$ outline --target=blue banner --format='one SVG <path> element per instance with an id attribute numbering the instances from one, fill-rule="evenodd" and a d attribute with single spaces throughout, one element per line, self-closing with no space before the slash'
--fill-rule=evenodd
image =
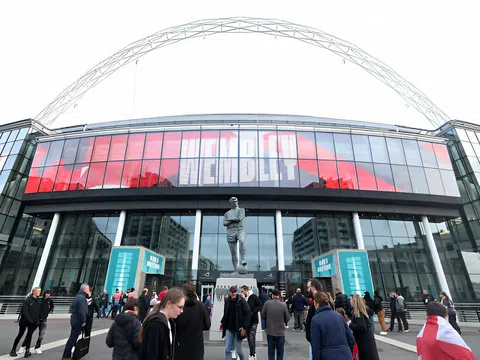
<path id="1" fill-rule="evenodd" d="M 140 248 L 131 248 L 115 247 L 112 249 L 106 282 L 105 288 L 111 296 L 117 288 L 121 290 L 126 290 L 129 288 L 135 287 L 136 274 L 140 252 Z"/>
<path id="2" fill-rule="evenodd" d="M 164 274 L 165 264 L 165 260 L 164 256 L 158 254 L 153 252 L 146 249 L 145 249 L 143 265 L 142 266 L 142 271 L 149 274 L 157 274 L 162 275 Z"/>
<path id="3" fill-rule="evenodd" d="M 341 250 L 337 253 L 343 288 L 343 293 L 347 295 L 358 294 L 363 295 L 365 291 L 369 291 L 373 297 L 373 286 L 367 253 L 366 251 L 345 251 Z"/>
<path id="4" fill-rule="evenodd" d="M 313 268 L 314 277 L 329 277 L 336 274 L 334 260 L 334 253 L 314 259 Z"/>

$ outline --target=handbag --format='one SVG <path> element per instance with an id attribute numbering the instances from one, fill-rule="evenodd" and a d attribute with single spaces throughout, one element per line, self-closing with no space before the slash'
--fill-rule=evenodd
<path id="1" fill-rule="evenodd" d="M 82 334 L 80 339 L 78 339 L 75 345 L 75 349 L 73 353 L 72 359 L 73 359 L 77 360 L 82 358 L 86 355 L 87 355 L 89 351 L 90 341 L 90 337 L 85 337 L 84 331 L 82 329 Z"/>

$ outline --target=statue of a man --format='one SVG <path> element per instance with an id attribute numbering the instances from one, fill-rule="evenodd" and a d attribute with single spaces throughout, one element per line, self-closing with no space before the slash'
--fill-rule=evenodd
<path id="1" fill-rule="evenodd" d="M 231 252 L 234 271 L 238 272 L 238 265 L 237 242 L 239 243 L 240 253 L 240 263 L 242 266 L 242 272 L 246 272 L 246 265 L 245 259 L 246 247 L 245 243 L 246 239 L 245 231 L 243 225 L 243 220 L 245 216 L 245 210 L 239 207 L 237 197 L 232 197 L 229 201 L 232 207 L 224 216 L 223 225 L 227 227 L 227 241 Z"/>

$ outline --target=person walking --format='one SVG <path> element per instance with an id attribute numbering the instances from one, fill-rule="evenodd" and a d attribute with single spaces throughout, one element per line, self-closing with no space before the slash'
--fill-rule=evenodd
<path id="1" fill-rule="evenodd" d="M 106 310 L 109 304 L 109 295 L 107 291 L 108 290 L 104 290 L 101 302 L 102 309 L 101 310 L 101 317 L 105 318 L 106 316 L 107 318 L 106 311 Z"/>
<path id="2" fill-rule="evenodd" d="M 38 298 L 41 292 L 41 288 L 35 286 L 24 301 L 22 305 L 20 316 L 19 325 L 19 331 L 14 341 L 10 356 L 15 357 L 17 356 L 16 349 L 26 330 L 27 330 L 27 334 L 24 342 L 25 348 L 24 346 L 25 352 L 24 357 L 31 357 L 30 347 L 32 336 L 40 321 L 40 317 L 41 307 Z"/>
<path id="3" fill-rule="evenodd" d="M 423 300 L 425 307 L 431 302 L 435 302 L 436 301 L 434 297 L 426 290 L 423 290 Z"/>
<path id="4" fill-rule="evenodd" d="M 150 301 L 150 310 L 148 311 L 151 311 L 156 304 L 160 302 L 157 300 L 157 296 L 154 292 Z"/>
<path id="5" fill-rule="evenodd" d="M 388 330 L 391 332 L 394 330 L 395 321 L 396 317 L 396 298 L 395 293 L 391 292 L 389 295 L 390 299 L 390 310 L 391 314 L 390 325 Z"/>
<path id="6" fill-rule="evenodd" d="M 448 320 L 451 326 L 461 335 L 461 330 L 457 322 L 455 308 L 453 303 L 449 298 L 447 294 L 443 291 L 440 294 L 441 300 L 441 304 L 447 308 L 448 314 Z"/>
<path id="7" fill-rule="evenodd" d="M 185 306 L 181 315 L 176 320 L 176 331 L 175 354 L 174 360 L 204 360 L 204 340 L 203 331 L 210 329 L 211 324 L 209 315 L 204 305 L 197 298 L 196 287 L 192 282 L 188 282 L 183 285 L 183 289 L 186 296 Z"/>
<path id="8" fill-rule="evenodd" d="M 317 279 L 312 279 L 307 282 L 307 290 L 309 293 L 309 297 L 312 297 L 313 299 L 307 314 L 305 325 L 306 338 L 309 343 L 309 360 L 312 360 L 313 356 L 312 354 L 311 337 L 311 322 L 316 312 L 315 301 L 314 297 L 316 293 L 321 291 L 321 282 Z"/>
<path id="9" fill-rule="evenodd" d="M 360 295 L 356 294 L 352 298 L 353 314 L 350 325 L 350 329 L 353 331 L 353 335 L 358 346 L 359 358 L 363 360 L 379 360 L 379 357 L 373 332 L 371 329 L 371 325 L 364 301 L 364 300 Z"/>
<path id="10" fill-rule="evenodd" d="M 385 319 L 385 311 L 383 308 L 382 301 L 383 303 L 383 298 L 379 295 L 378 291 L 374 291 L 374 311 L 377 315 L 381 329 L 380 335 L 386 336 L 388 334 Z"/>
<path id="11" fill-rule="evenodd" d="M 225 338 L 225 350 L 226 360 L 232 360 L 232 351 L 235 349 L 240 360 L 244 360 L 244 356 L 242 348 L 242 340 L 246 338 L 249 325 L 251 321 L 251 311 L 246 300 L 238 295 L 236 286 L 231 286 L 229 290 L 229 296 L 225 299 L 224 312 L 221 320 L 222 330 L 222 338 Z"/>
<path id="12" fill-rule="evenodd" d="M 121 299 L 120 303 L 119 310 L 118 312 L 120 313 L 124 312 L 124 307 L 126 303 L 126 302 L 130 296 L 129 297 L 131 290 L 129 289 L 127 289 L 127 292 L 126 292 L 122 290 L 121 293 Z"/>
<path id="13" fill-rule="evenodd" d="M 166 293 L 161 302 L 154 306 L 154 307 L 143 323 L 140 332 L 141 343 L 139 360 L 173 360 L 175 357 L 176 329 L 174 320 L 182 313 L 185 305 L 185 294 L 181 289 L 173 288 Z"/>
<path id="14" fill-rule="evenodd" d="M 399 328 L 398 332 L 402 332 L 402 323 L 403 325 L 403 333 L 407 333 L 410 331 L 408 322 L 406 318 L 406 302 L 403 296 L 397 292 L 395 295 L 396 297 L 396 315 Z"/>
<path id="15" fill-rule="evenodd" d="M 114 295 L 112 297 L 112 306 L 111 311 L 112 315 L 112 319 L 114 319 L 118 311 L 120 310 L 122 298 L 122 293 L 121 295 L 119 289 L 116 289 L 116 291 Z"/>
<path id="16" fill-rule="evenodd" d="M 207 296 L 205 300 L 205 306 L 210 317 L 211 311 L 211 296 L 210 294 L 208 295 Z"/>
<path id="17" fill-rule="evenodd" d="M 293 329 L 294 331 L 298 330 L 303 331 L 303 323 L 305 311 L 309 309 L 310 304 L 307 298 L 303 296 L 300 288 L 296 288 L 296 293 L 293 298 L 291 307 L 294 314 L 294 325 Z"/>
<path id="18" fill-rule="evenodd" d="M 135 360 L 139 359 L 139 350 L 141 345 L 140 336 L 141 323 L 137 318 L 137 314 L 138 300 L 134 298 L 130 298 L 125 305 L 125 312 L 116 316 L 110 328 L 106 338 L 106 344 L 109 348 L 113 348 L 112 356 L 112 360 Z"/>
<path id="19" fill-rule="evenodd" d="M 247 335 L 248 342 L 250 354 L 249 360 L 256 360 L 256 335 L 258 324 L 259 313 L 262 309 L 263 306 L 261 301 L 258 296 L 254 294 L 250 294 L 248 285 L 242 285 L 241 291 L 247 301 L 250 308 L 252 314 L 250 324 Z"/>
<path id="20" fill-rule="evenodd" d="M 355 341 L 353 334 L 343 316 L 333 310 L 330 304 L 330 301 L 327 294 L 323 292 L 317 292 L 314 297 L 316 312 L 311 322 L 311 337 L 313 360 L 351 360 Z M 337 310 L 344 311 L 342 307 Z"/>
<path id="21" fill-rule="evenodd" d="M 62 356 L 64 360 L 67 359 L 72 360 L 72 349 L 76 342 L 78 337 L 84 329 L 86 325 L 88 312 L 88 306 L 87 299 L 91 294 L 89 285 L 85 283 L 81 285 L 80 290 L 74 298 L 72 308 L 72 312 L 70 322 L 71 326 L 71 330 L 70 335 L 68 339 Z"/>
<path id="22" fill-rule="evenodd" d="M 93 324 L 93 319 L 95 311 L 98 313 L 100 310 L 97 306 L 95 302 L 93 297 L 92 296 L 93 290 L 90 286 L 89 290 L 90 290 L 89 296 L 87 297 L 87 301 L 88 309 L 86 325 L 84 329 L 85 338 L 86 337 L 90 337 Z"/>
<path id="23" fill-rule="evenodd" d="M 102 295 L 98 294 L 99 295 L 95 296 L 93 302 L 94 300 L 95 305 L 94 305 L 97 310 L 98 308 L 96 315 L 97 313 L 97 320 L 100 319 L 101 315 L 102 304 L 101 306 Z"/>
<path id="24" fill-rule="evenodd" d="M 138 302 L 138 318 L 141 323 L 143 322 L 147 315 L 149 311 L 150 304 L 150 300 L 148 296 L 148 289 L 145 288 L 142 292 L 142 295 L 139 297 Z"/>
<path id="25" fill-rule="evenodd" d="M 369 315 L 369 319 L 371 323 L 372 330 L 375 334 L 374 314 L 374 310 L 375 306 L 374 301 L 368 291 L 365 291 L 363 300 L 364 299 L 368 315 Z"/>
<path id="26" fill-rule="evenodd" d="M 262 290 L 259 296 L 259 298 L 262 303 L 262 307 L 269 299 L 268 292 L 267 294 L 267 289 L 264 287 L 262 287 Z M 262 332 L 263 331 L 265 331 L 266 325 L 266 324 L 264 320 L 265 319 L 261 319 Z"/>
<path id="27" fill-rule="evenodd" d="M 417 336 L 416 342 L 417 344 L 417 354 L 419 359 L 426 360 L 456 360 L 460 359 L 471 360 L 475 359 L 474 354 L 461 337 L 446 320 L 448 317 L 448 310 L 442 304 L 430 301 L 427 305 L 427 319 L 425 324 Z"/>
<path id="28" fill-rule="evenodd" d="M 348 299 L 346 295 L 342 293 L 340 289 L 336 287 L 335 292 L 335 308 L 343 308 L 348 315 Z"/>
<path id="29" fill-rule="evenodd" d="M 44 292 L 42 299 L 38 299 L 40 307 L 39 318 L 39 326 L 38 324 L 39 333 L 37 341 L 34 349 L 34 353 L 38 354 L 42 354 L 41 348 L 41 344 L 46 333 L 47 325 L 47 319 L 50 313 L 53 313 L 54 309 L 54 304 L 51 298 L 50 299 L 51 292 L 48 290 Z M 23 354 L 26 349 L 26 338 L 25 338 L 18 353 L 19 354 Z"/>
<path id="30" fill-rule="evenodd" d="M 129 292 L 127 297 L 129 298 L 127 299 L 132 298 L 136 298 L 135 288 L 133 286 L 130 290 L 130 292 Z"/>
<path id="31" fill-rule="evenodd" d="M 281 292 L 275 288 L 272 292 L 272 299 L 268 300 L 264 305 L 261 312 L 262 316 L 266 321 L 266 329 L 268 349 L 268 360 L 275 360 L 275 350 L 277 355 L 277 360 L 283 360 L 285 339 L 285 323 L 288 323 L 290 319 L 290 315 L 286 304 L 280 300 Z"/>

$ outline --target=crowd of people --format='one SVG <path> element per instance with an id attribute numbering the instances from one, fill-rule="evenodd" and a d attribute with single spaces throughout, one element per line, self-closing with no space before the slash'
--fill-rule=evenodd
<path id="1" fill-rule="evenodd" d="M 304 296 L 299 287 L 291 298 L 284 299 L 279 290 L 273 290 L 269 295 L 264 287 L 258 297 L 245 285 L 239 289 L 235 286 L 231 286 L 225 299 L 221 324 L 222 336 L 225 340 L 225 358 L 229 360 L 236 356 L 241 360 L 245 359 L 242 348 L 243 339 L 247 340 L 250 360 L 256 360 L 256 336 L 260 318 L 262 329 L 267 334 L 268 360 L 284 360 L 285 332 L 292 315 L 294 319 L 293 331 L 304 331 L 310 350 L 309 358 L 315 360 L 344 359 L 379 360 L 375 339 L 374 313 L 378 318 L 382 335 L 387 335 L 383 300 L 377 292 L 371 297 L 370 293 L 346 295 L 336 288 L 334 298 L 330 293 L 321 291 L 322 287 L 318 278 L 307 282 L 308 295 Z M 63 359 L 72 360 L 72 351 L 82 333 L 82 339 L 89 339 L 95 312 L 98 318 L 111 316 L 113 321 L 106 338 L 106 346 L 113 348 L 112 359 L 153 360 L 204 360 L 204 342 L 203 331 L 210 329 L 211 323 L 210 317 L 212 308 L 211 295 L 206 296 L 203 302 L 197 297 L 195 284 L 188 282 L 181 288 L 165 289 L 159 294 L 148 295 L 148 289 L 144 289 L 138 299 L 133 288 L 126 291 L 116 290 L 111 299 L 106 290 L 101 296 L 92 299 L 92 290 L 88 284 L 82 284 L 73 301 L 71 317 L 71 332 L 64 349 Z M 454 348 L 468 359 L 474 359 L 473 354 L 460 336 L 461 332 L 456 320 L 455 306 L 445 292 L 440 293 L 440 302 L 424 290 L 427 321 L 417 338 L 418 355 L 424 359 L 453 359 Z M 55 310 L 50 291 L 45 291 L 41 296 L 41 288 L 35 287 L 24 301 L 19 319 L 19 330 L 10 354 L 13 358 L 23 353 L 25 358 L 31 356 L 30 346 L 34 332 L 38 328 L 38 338 L 32 353 L 42 354 L 41 346 L 47 327 L 47 317 Z M 406 316 L 407 306 L 405 299 L 398 293 L 390 293 L 391 324 L 388 330 L 393 331 L 396 319 L 399 331 L 405 333 L 410 330 Z M 26 331 L 27 334 L 17 353 L 17 347 Z M 448 340 L 441 341 L 442 336 Z"/>

